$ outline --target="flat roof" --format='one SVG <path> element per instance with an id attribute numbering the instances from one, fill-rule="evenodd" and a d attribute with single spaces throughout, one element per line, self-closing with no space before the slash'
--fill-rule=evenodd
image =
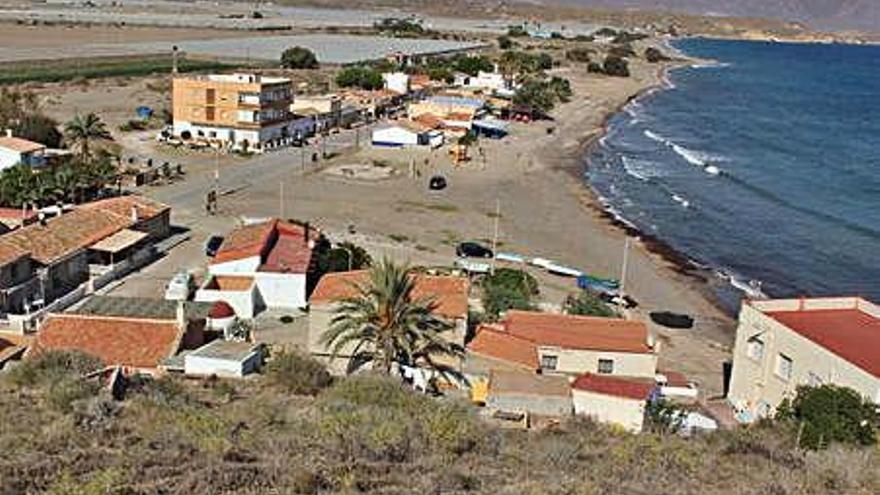
<path id="1" fill-rule="evenodd" d="M 124 229 L 116 233 L 99 241 L 89 248 L 96 251 L 101 251 L 111 253 L 116 253 L 121 251 L 136 244 L 149 235 L 146 233 L 129 229 Z"/>
<path id="2" fill-rule="evenodd" d="M 799 334 L 880 379 L 880 318 L 856 308 L 854 309 L 838 309 L 783 311 L 772 311 L 765 314 Z"/>
<path id="3" fill-rule="evenodd" d="M 153 298 L 94 295 L 79 305 L 67 310 L 65 314 L 72 314 L 115 317 L 146 318 L 160 320 L 175 320 L 176 316 L 178 301 Z M 189 319 L 196 320 L 205 318 L 213 306 L 210 302 L 191 302 L 186 302 L 186 312 Z"/>
<path id="4" fill-rule="evenodd" d="M 227 341 L 222 339 L 217 339 L 205 345 L 186 354 L 185 359 L 191 357 L 197 357 L 235 361 L 240 362 L 245 360 L 259 348 L 258 344 L 246 342 Z"/>
<path id="5" fill-rule="evenodd" d="M 567 397 L 571 395 L 568 379 L 564 376 L 542 375 L 529 372 L 498 370 L 493 370 L 489 382 L 489 395 L 507 394 L 558 397 Z"/>

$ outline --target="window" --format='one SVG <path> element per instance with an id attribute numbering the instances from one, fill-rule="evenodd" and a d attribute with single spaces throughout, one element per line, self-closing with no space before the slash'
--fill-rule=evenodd
<path id="1" fill-rule="evenodd" d="M 776 367 L 776 375 L 781 378 L 788 381 L 791 377 L 793 364 L 792 359 L 780 353 L 777 358 Z"/>
<path id="2" fill-rule="evenodd" d="M 541 355 L 541 368 L 545 370 L 556 370 L 558 363 L 558 357 L 554 355 Z"/>
<path id="3" fill-rule="evenodd" d="M 611 359 L 599 359 L 597 372 L 601 374 L 612 374 L 614 370 L 614 361 Z"/>
<path id="4" fill-rule="evenodd" d="M 756 337 L 752 337 L 754 338 L 749 339 L 747 345 L 747 355 L 751 358 L 758 361 L 762 361 L 764 354 L 764 344 L 762 340 Z"/>
<path id="5" fill-rule="evenodd" d="M 206 107 L 205 112 L 206 120 L 210 121 L 214 121 L 215 119 L 215 108 L 213 107 Z"/>

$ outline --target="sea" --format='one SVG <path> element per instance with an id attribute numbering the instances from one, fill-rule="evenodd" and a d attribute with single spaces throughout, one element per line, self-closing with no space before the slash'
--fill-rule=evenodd
<path id="1" fill-rule="evenodd" d="M 860 295 L 880 303 L 880 47 L 686 39 L 672 42 L 673 49 L 708 62 L 670 71 L 666 85 L 631 102 L 609 121 L 608 132 L 587 156 L 586 179 L 613 216 L 635 228 L 658 239 L 708 273 L 721 303 L 733 313 L 743 295 L 777 297 L 839 295 Z"/>

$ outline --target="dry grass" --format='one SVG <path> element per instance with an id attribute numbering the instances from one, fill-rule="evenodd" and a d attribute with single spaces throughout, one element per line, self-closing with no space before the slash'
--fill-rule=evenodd
<path id="1" fill-rule="evenodd" d="M 4 381 L 0 395 L 0 483 L 3 493 L 247 494 L 256 493 L 402 493 L 569 494 L 693 494 L 866 495 L 880 493 L 880 462 L 876 449 L 835 448 L 811 454 L 793 449 L 789 433 L 767 426 L 692 439 L 655 435 L 632 436 L 578 420 L 553 431 L 531 432 L 496 430 L 477 419 L 470 405 L 415 395 L 389 382 L 367 377 L 342 381 L 314 398 L 289 395 L 263 380 L 242 382 L 162 380 L 137 386 L 124 402 L 115 402 L 99 392 L 72 401 L 69 408 L 54 408 L 45 400 L 51 389 L 48 383 Z"/>

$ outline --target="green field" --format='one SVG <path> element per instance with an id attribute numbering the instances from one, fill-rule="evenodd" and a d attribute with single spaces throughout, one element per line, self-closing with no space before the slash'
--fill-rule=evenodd
<path id="1" fill-rule="evenodd" d="M 155 56 L 117 57 L 47 61 L 34 61 L 0 64 L 0 85 L 34 82 L 56 82 L 80 79 L 91 79 L 109 77 L 143 76 L 156 73 L 171 72 L 172 62 L 170 56 Z M 181 58 L 178 63 L 179 72 L 207 71 L 229 69 L 237 67 L 236 65 L 210 60 L 188 59 Z"/>

